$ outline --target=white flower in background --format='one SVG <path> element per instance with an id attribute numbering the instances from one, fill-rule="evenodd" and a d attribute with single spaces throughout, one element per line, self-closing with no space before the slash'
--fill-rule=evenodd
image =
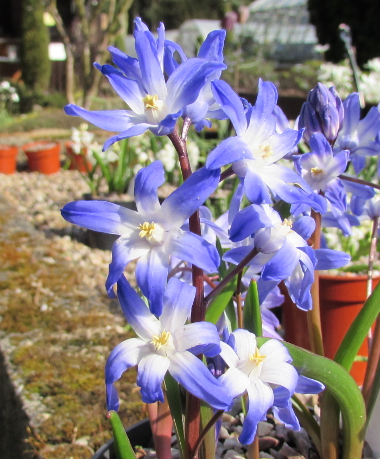
<path id="1" fill-rule="evenodd" d="M 94 134 L 88 131 L 88 126 L 86 123 L 82 123 L 78 129 L 72 127 L 72 132 L 71 141 L 73 142 L 72 146 L 74 153 L 79 154 L 84 148 L 89 149 L 92 145 L 92 143 L 94 138 Z"/>
<path id="2" fill-rule="evenodd" d="M 190 163 L 194 171 L 198 168 L 198 164 L 200 156 L 200 151 L 198 145 L 193 141 L 189 140 L 187 146 L 187 150 Z"/>
<path id="3" fill-rule="evenodd" d="M 177 154 L 175 149 L 173 145 L 171 143 L 167 142 L 162 149 L 159 150 L 156 155 L 156 158 L 160 160 L 163 164 L 164 168 L 167 172 L 171 172 L 174 168 L 176 163 L 176 158 Z"/>
<path id="4" fill-rule="evenodd" d="M 102 147 L 103 146 L 94 141 L 89 147 L 88 151 L 87 156 L 92 165 L 96 165 L 96 159 L 93 152 L 95 152 L 101 160 L 102 163 L 106 164 L 110 164 L 118 161 L 119 155 L 117 151 L 120 148 L 110 148 L 105 151 L 102 151 Z M 115 147 L 119 145 L 116 143 Z"/>
<path id="5" fill-rule="evenodd" d="M 339 65 L 326 62 L 327 63 L 322 63 L 318 72 L 318 81 L 322 82 L 326 87 L 334 86 L 336 90 L 339 94 L 341 98 L 347 97 L 350 93 L 354 91 L 353 84 L 353 78 L 352 71 L 347 61 L 344 65 Z"/>

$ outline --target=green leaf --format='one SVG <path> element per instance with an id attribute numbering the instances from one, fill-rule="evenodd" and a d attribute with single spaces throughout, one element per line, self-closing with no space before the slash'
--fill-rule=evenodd
<path id="1" fill-rule="evenodd" d="M 206 312 L 206 316 L 205 320 L 212 323 L 216 324 L 217 322 L 228 305 L 236 289 L 236 276 L 228 283 L 220 293 L 220 294 L 215 297 L 211 302 Z"/>
<path id="2" fill-rule="evenodd" d="M 353 363 L 365 338 L 366 338 L 370 329 L 380 312 L 380 282 L 369 297 L 352 323 L 335 355 L 334 360 L 344 367 L 348 371 L 350 370 Z"/>
<path id="3" fill-rule="evenodd" d="M 361 459 L 364 438 L 366 419 L 366 412 L 363 398 L 361 392 L 353 379 L 343 367 L 334 361 L 317 355 L 293 345 L 283 342 L 287 348 L 293 359 L 293 365 L 300 370 L 302 375 L 322 382 L 328 389 L 338 403 L 342 414 L 343 426 L 343 446 L 342 459 Z M 261 345 L 269 339 L 267 338 L 258 338 L 258 343 Z"/>
<path id="4" fill-rule="evenodd" d="M 119 416 L 116 411 L 111 411 L 106 415 L 110 421 L 113 432 L 114 438 L 115 451 L 118 459 L 136 459 L 134 452 L 124 428 Z"/>
<path id="5" fill-rule="evenodd" d="M 179 445 L 181 451 L 182 457 L 184 457 L 185 445 L 184 423 L 183 414 L 181 408 L 182 404 L 181 399 L 180 389 L 179 385 L 175 379 L 167 371 L 164 381 L 166 390 L 166 394 L 171 414 L 176 432 Z"/>
<path id="6" fill-rule="evenodd" d="M 243 314 L 243 318 L 244 328 L 249 331 L 253 333 L 257 336 L 262 336 L 262 322 L 261 311 L 259 301 L 258 290 L 256 281 L 252 279 L 246 294 L 244 305 Z"/>

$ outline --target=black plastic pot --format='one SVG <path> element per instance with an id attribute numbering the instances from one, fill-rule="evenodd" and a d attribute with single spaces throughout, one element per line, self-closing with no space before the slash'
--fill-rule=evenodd
<path id="1" fill-rule="evenodd" d="M 134 446 L 140 446 L 147 447 L 152 439 L 152 433 L 150 424 L 149 419 L 147 419 L 135 424 L 127 429 L 126 428 L 126 432 L 133 447 Z M 114 448 L 114 441 L 115 440 L 111 439 L 96 452 L 92 459 L 117 459 L 116 454 Z"/>

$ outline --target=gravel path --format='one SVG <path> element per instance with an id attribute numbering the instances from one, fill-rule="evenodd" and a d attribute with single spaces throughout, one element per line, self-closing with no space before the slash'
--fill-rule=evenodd
<path id="1" fill-rule="evenodd" d="M 131 336 L 115 300 L 106 297 L 104 285 L 111 256 L 110 252 L 91 248 L 69 236 L 83 237 L 84 233 L 61 218 L 59 210 L 65 203 L 78 199 L 89 190 L 83 178 L 75 171 L 62 171 L 50 176 L 27 172 L 0 176 L 0 347 L 0 385 L 8 390 L 0 404 L 0 457 L 6 459 L 34 458 L 53 459 L 88 459 L 111 435 L 106 417 L 103 376 L 105 359 L 116 344 Z M 121 415 L 127 427 L 146 416 L 135 383 L 135 374 L 130 371 L 119 387 L 122 400 Z M 23 436 L 28 442 L 19 441 Z"/>

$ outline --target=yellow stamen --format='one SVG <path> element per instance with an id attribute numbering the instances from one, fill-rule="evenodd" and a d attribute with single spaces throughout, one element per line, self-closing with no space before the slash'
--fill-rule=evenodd
<path id="1" fill-rule="evenodd" d="M 281 224 L 284 226 L 289 226 L 287 227 L 292 228 L 292 222 L 293 224 L 292 220 L 288 219 L 284 219 L 283 223 Z"/>
<path id="2" fill-rule="evenodd" d="M 266 357 L 266 355 L 262 355 L 257 347 L 256 348 L 255 353 L 250 355 L 249 354 L 249 359 L 258 365 L 264 361 Z"/>
<path id="3" fill-rule="evenodd" d="M 143 102 L 145 106 L 145 109 L 159 110 L 162 106 L 162 101 L 160 101 L 157 94 L 153 95 L 149 95 L 149 93 L 147 96 L 143 98 Z"/>
<path id="4" fill-rule="evenodd" d="M 321 174 L 322 172 L 323 174 L 323 170 L 319 168 L 315 167 L 312 167 L 314 168 L 310 168 L 312 169 L 310 170 L 312 174 L 317 175 Z"/>
<path id="5" fill-rule="evenodd" d="M 262 158 L 266 158 L 271 157 L 274 153 L 273 149 L 271 145 L 262 145 L 259 147 L 262 152 L 263 150 L 263 153 Z"/>
<path id="6" fill-rule="evenodd" d="M 154 335 L 150 343 L 154 346 L 156 350 L 159 350 L 162 346 L 166 345 L 171 335 L 169 334 L 171 333 L 164 330 L 160 335 Z"/>
<path id="7" fill-rule="evenodd" d="M 153 237 L 154 230 L 156 229 L 155 224 L 154 222 L 148 223 L 150 222 L 143 222 L 145 223 L 139 225 L 137 228 L 141 230 L 139 234 L 139 237 L 144 238 L 144 237 L 148 240 L 152 239 Z"/>

